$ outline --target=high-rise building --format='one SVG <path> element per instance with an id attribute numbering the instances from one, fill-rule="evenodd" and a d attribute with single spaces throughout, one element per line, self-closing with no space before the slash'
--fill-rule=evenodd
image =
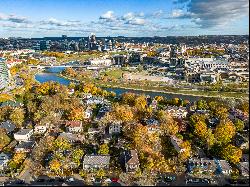
<path id="1" fill-rule="evenodd" d="M 5 59 L 1 58 L 0 59 L 0 89 L 6 88 L 8 86 L 9 80 L 9 74 L 7 66 L 5 62 Z"/>
<path id="2" fill-rule="evenodd" d="M 97 50 L 97 44 L 96 37 L 94 33 L 91 33 L 90 37 L 89 35 L 88 48 L 91 50 Z"/>
<path id="3" fill-rule="evenodd" d="M 49 41 L 45 40 L 41 40 L 43 41 L 40 41 L 40 50 L 50 50 L 50 45 Z"/>

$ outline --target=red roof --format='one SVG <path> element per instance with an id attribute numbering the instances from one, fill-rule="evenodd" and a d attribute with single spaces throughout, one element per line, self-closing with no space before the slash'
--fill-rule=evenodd
<path id="1" fill-rule="evenodd" d="M 67 126 L 74 127 L 81 127 L 82 126 L 82 122 L 80 121 L 66 121 L 65 125 Z"/>

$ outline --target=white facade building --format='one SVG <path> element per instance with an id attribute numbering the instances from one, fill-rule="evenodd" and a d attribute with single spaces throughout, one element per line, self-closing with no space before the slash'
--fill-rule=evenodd
<path id="1" fill-rule="evenodd" d="M 14 137 L 17 141 L 29 141 L 31 136 L 33 133 L 33 129 L 23 129 L 19 130 L 16 134 L 15 132 Z"/>

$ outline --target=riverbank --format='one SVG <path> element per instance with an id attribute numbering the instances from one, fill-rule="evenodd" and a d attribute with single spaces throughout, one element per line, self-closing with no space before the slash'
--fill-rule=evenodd
<path id="1" fill-rule="evenodd" d="M 177 94 L 185 96 L 203 97 L 210 98 L 219 98 L 217 97 L 228 99 L 248 98 L 248 94 L 243 93 L 231 92 L 226 92 L 208 91 L 202 91 L 184 90 L 172 91 L 158 90 L 150 88 L 149 89 L 145 88 L 137 88 L 141 86 L 137 85 L 134 87 L 130 86 L 126 86 L 114 85 L 114 82 L 113 84 L 97 83 L 95 82 L 96 85 L 103 88 L 119 88 L 123 89 L 139 91 L 152 92 L 167 94 L 172 94 L 176 95 Z M 80 82 L 80 80 L 74 79 L 70 77 L 68 77 L 59 73 L 58 75 L 63 78 L 67 79 L 71 81 Z M 234 95 L 232 96 L 227 96 L 229 95 Z"/>

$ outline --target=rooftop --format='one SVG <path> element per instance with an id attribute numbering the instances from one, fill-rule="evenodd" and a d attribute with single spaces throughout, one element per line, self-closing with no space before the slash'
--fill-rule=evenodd
<path id="1" fill-rule="evenodd" d="M 13 131 L 14 131 L 15 127 L 15 125 L 10 121 L 4 121 L 6 122 L 2 122 L 0 125 L 0 128 L 6 129 L 7 133 L 9 133 Z"/>
<path id="2" fill-rule="evenodd" d="M 21 129 L 15 134 L 18 135 L 25 135 L 31 132 L 32 131 L 34 130 L 32 129 Z"/>
<path id="3" fill-rule="evenodd" d="M 84 157 L 83 164 L 94 165 L 108 165 L 110 160 L 110 155 L 85 155 Z"/>

